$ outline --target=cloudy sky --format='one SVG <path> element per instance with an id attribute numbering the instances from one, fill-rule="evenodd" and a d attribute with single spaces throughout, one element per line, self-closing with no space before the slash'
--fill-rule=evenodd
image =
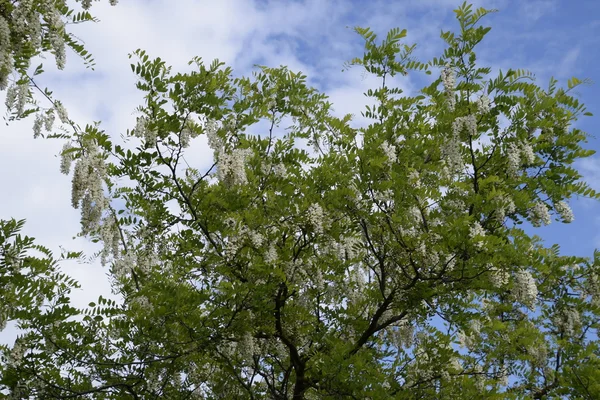
<path id="1" fill-rule="evenodd" d="M 271 66 L 287 65 L 291 70 L 304 72 L 311 84 L 329 95 L 337 114 L 354 113 L 360 123 L 360 112 L 365 103 L 363 92 L 375 82 L 357 69 L 341 72 L 344 62 L 362 54 L 362 41 L 351 29 L 355 26 L 370 27 L 382 36 L 392 27 L 408 28 L 408 43 L 417 43 L 416 57 L 423 61 L 440 55 L 445 45 L 439 37 L 440 30 L 458 29 L 452 10 L 459 5 L 459 0 L 405 0 L 401 1 L 325 0 L 120 0 L 118 7 L 110 7 L 107 0 L 94 3 L 92 12 L 101 22 L 70 27 L 71 31 L 84 40 L 87 49 L 93 53 L 97 64 L 95 71 L 87 70 L 74 54 L 69 54 L 66 69 L 60 73 L 49 67 L 54 61 L 49 59 L 40 83 L 53 89 L 55 97 L 63 101 L 71 119 L 82 125 L 102 120 L 101 128 L 116 138 L 135 125 L 135 107 L 143 104 L 143 94 L 137 91 L 127 54 L 139 48 L 146 50 L 151 57 L 160 56 L 177 71 L 190 70 L 186 63 L 195 55 L 210 63 L 215 57 L 233 67 L 235 76 L 249 76 L 255 64 Z M 474 4 L 501 11 L 485 18 L 483 23 L 493 28 L 478 50 L 479 62 L 494 69 L 525 68 L 536 74 L 539 84 L 546 88 L 551 75 L 564 84 L 572 75 L 599 83 L 600 5 L 596 0 L 479 0 Z M 73 237 L 79 230 L 79 211 L 70 207 L 70 178 L 59 173 L 59 153 L 62 141 L 32 139 L 31 120 L 0 126 L 0 218 L 27 218 L 24 232 L 59 254 L 59 245 L 71 250 L 82 250 L 90 254 L 99 248 L 95 245 Z M 600 203 L 574 199 L 572 203 L 576 219 L 571 225 L 556 223 L 535 230 L 548 244 L 559 243 L 566 254 L 591 256 L 596 247 L 600 248 Z M 73 296 L 78 307 L 110 292 L 104 270 L 98 265 L 65 264 L 64 269 L 81 283 L 82 289 Z M 600 151 L 600 141 L 593 138 L 600 116 L 600 98 L 597 84 L 578 88 L 577 95 L 597 117 L 585 117 L 575 125 L 593 135 L 587 147 Z M 577 164 L 594 188 L 600 191 L 600 155 Z M 412 74 L 395 81 L 410 95 L 416 93 L 424 84 L 423 76 Z M 200 140 L 185 157 L 204 165 L 209 154 Z M 12 342 L 14 328 L 0 333 L 0 342 Z M 4 116 L 5 110 L 1 104 L 0 113 Z"/>

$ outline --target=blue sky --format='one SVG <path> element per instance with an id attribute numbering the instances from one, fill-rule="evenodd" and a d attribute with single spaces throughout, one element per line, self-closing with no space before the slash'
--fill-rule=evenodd
<path id="1" fill-rule="evenodd" d="M 127 54 L 138 48 L 146 49 L 151 57 L 159 56 L 172 65 L 174 71 L 189 70 L 187 63 L 193 56 L 200 56 L 208 63 L 216 57 L 234 67 L 234 74 L 249 76 L 255 63 L 271 66 L 285 65 L 308 76 L 309 82 L 329 95 L 337 114 L 355 113 L 358 126 L 366 122 L 359 115 L 365 103 L 363 92 L 377 83 L 375 79 L 364 76 L 358 68 L 341 73 L 344 62 L 362 54 L 362 40 L 350 29 L 357 25 L 371 28 L 382 36 L 392 27 L 408 28 L 407 44 L 417 43 L 415 56 L 423 62 L 440 55 L 445 45 L 439 37 L 440 30 L 457 30 L 458 26 L 452 11 L 461 3 L 451 0 L 360 1 L 340 0 L 220 0 L 121 0 L 117 7 L 110 7 L 107 0 L 102 0 L 93 6 L 92 13 L 100 18 L 100 23 L 75 26 L 71 30 L 85 41 L 87 49 L 94 54 L 97 66 L 95 71 L 86 70 L 73 53 L 68 54 L 67 68 L 61 72 L 48 68 L 54 61 L 48 58 L 41 84 L 52 88 L 57 99 L 63 100 L 71 118 L 82 125 L 100 120 L 104 129 L 115 138 L 135 125 L 134 109 L 143 103 L 143 94 L 137 91 Z M 582 119 L 575 126 L 596 136 L 600 112 L 599 83 L 600 3 L 593 0 L 478 0 L 474 5 L 501 10 L 484 18 L 483 24 L 493 28 L 477 51 L 481 64 L 493 67 L 493 75 L 498 69 L 525 68 L 536 74 L 539 85 L 546 87 L 551 75 L 564 85 L 569 77 L 588 78 L 597 83 L 577 89 L 579 98 L 595 116 Z M 0 196 L 0 218 L 27 218 L 25 232 L 58 253 L 60 244 L 71 250 L 96 251 L 99 247 L 82 239 L 71 240 L 79 229 L 79 212 L 70 207 L 70 178 L 60 174 L 57 157 L 63 142 L 32 140 L 31 120 L 1 127 L 0 147 L 0 186 L 8 196 Z M 592 256 L 594 248 L 600 248 L 600 203 L 574 199 L 572 203 L 576 220 L 570 225 L 554 222 L 548 227 L 529 230 L 547 240 L 547 244 L 560 243 L 564 254 Z M 110 293 L 104 270 L 97 265 L 82 265 L 65 263 L 65 270 L 81 282 L 84 289 L 73 296 L 77 306 L 82 306 L 102 295 Z M 600 191 L 600 156 L 595 156 L 578 165 L 594 188 Z M 393 80 L 409 94 L 415 94 L 430 77 L 413 73 Z M 202 165 L 212 157 L 200 137 L 191 147 L 188 158 Z M 600 151 L 600 141 L 591 137 L 588 147 Z M 11 332 L 7 331 L 0 333 L 3 342 Z"/>

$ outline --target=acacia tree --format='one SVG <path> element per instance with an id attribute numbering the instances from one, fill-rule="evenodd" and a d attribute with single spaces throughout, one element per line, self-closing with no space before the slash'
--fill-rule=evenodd
<path id="1" fill-rule="evenodd" d="M 574 195 L 599 198 L 571 164 L 595 152 L 581 148 L 587 134 L 570 126 L 586 109 L 568 92 L 582 82 L 573 77 L 563 90 L 553 78 L 547 90 L 537 87 L 528 71 L 510 70 L 488 79 L 491 69 L 477 64 L 475 47 L 490 29 L 477 24 L 490 11 L 465 4 L 456 10 L 460 31 L 441 33 L 448 46 L 442 55 L 426 63 L 413 60 L 404 30 L 394 29 L 380 43 L 370 29 L 356 28 L 365 41 L 365 55 L 350 62 L 381 78 L 381 85 L 365 93 L 376 103 L 363 114 L 372 121 L 366 128 L 353 128 L 351 117 L 333 117 L 326 96 L 307 86 L 303 75 L 281 68 L 263 67 L 250 78 L 232 78 L 232 71 L 216 61 L 208 66 L 194 58 L 195 71 L 179 74 L 139 49 L 131 55 L 139 60 L 131 66 L 146 97 L 135 128 L 126 133 L 141 142 L 135 149 L 126 149 L 96 127 L 85 129 L 63 152 L 63 173 L 73 168 L 73 206 L 82 210 L 82 234 L 103 243 L 102 262 L 109 265 L 114 291 L 124 298 L 123 304 L 101 298 L 84 311 L 63 305 L 28 315 L 17 347 L 6 351 L 0 384 L 26 398 L 224 398 L 273 399 L 348 398 L 362 399 L 481 398 L 594 398 L 600 396 L 600 365 L 597 334 L 600 305 L 600 252 L 591 259 L 560 255 L 558 246 L 545 247 L 539 237 L 528 235 L 520 226 L 573 221 L 568 201 Z M 391 76 L 441 71 L 440 76 L 413 98 L 389 84 Z M 204 170 L 188 167 L 185 155 L 191 141 L 205 135 L 215 161 Z"/>

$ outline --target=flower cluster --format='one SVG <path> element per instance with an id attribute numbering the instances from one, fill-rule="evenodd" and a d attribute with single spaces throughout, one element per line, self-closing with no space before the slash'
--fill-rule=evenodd
<path id="1" fill-rule="evenodd" d="M 130 304 L 132 306 L 146 313 L 152 312 L 154 309 L 153 305 L 152 305 L 147 297 L 142 295 L 143 296 L 138 296 L 133 299 Z"/>
<path id="2" fill-rule="evenodd" d="M 567 203 L 563 201 L 560 201 L 555 204 L 555 209 L 565 223 L 569 223 L 573 222 L 574 218 L 573 212 L 572 211 L 570 207 Z"/>
<path id="3" fill-rule="evenodd" d="M 476 117 L 472 114 L 468 115 L 463 117 L 459 117 L 455 119 L 452 125 L 453 135 L 458 136 L 464 128 L 470 136 L 475 136 L 478 130 Z"/>
<path id="4" fill-rule="evenodd" d="M 8 85 L 8 77 L 12 70 L 12 66 L 13 58 L 11 48 L 11 44 L 10 40 L 11 34 L 11 30 L 8 21 L 0 14 L 0 90 L 5 90 Z"/>
<path id="5" fill-rule="evenodd" d="M 504 194 L 500 196 L 495 200 L 496 207 L 495 212 L 496 220 L 501 223 L 503 223 L 505 218 L 507 214 L 511 214 L 515 212 L 516 207 L 512 199 L 508 195 Z"/>
<path id="6" fill-rule="evenodd" d="M 307 217 L 308 221 L 314 230 L 318 234 L 323 233 L 324 225 L 324 220 L 325 216 L 322 208 L 319 204 L 315 203 L 308 208 L 307 213 Z"/>
<path id="7" fill-rule="evenodd" d="M 447 64 L 441 73 L 441 77 L 444 88 L 447 98 L 448 106 L 451 111 L 454 111 L 455 105 L 455 101 L 454 92 L 456 84 L 456 77 L 454 72 L 451 68 L 449 64 Z"/>
<path id="8" fill-rule="evenodd" d="M 119 255 L 119 244 L 121 239 L 118 225 L 115 218 L 111 213 L 103 219 L 100 229 L 100 237 L 104 246 L 100 254 L 101 258 L 101 265 L 106 265 L 108 257 L 112 255 L 116 259 Z"/>
<path id="9" fill-rule="evenodd" d="M 514 177 L 518 176 L 519 171 L 521 163 L 521 157 L 519 149 L 514 143 L 509 143 L 506 148 L 506 156 L 508 163 L 507 170 L 510 176 Z"/>
<path id="10" fill-rule="evenodd" d="M 391 144 L 387 141 L 384 141 L 381 145 L 381 149 L 386 157 L 387 159 L 387 164 L 390 165 L 394 163 L 397 159 L 395 146 Z"/>
<path id="11" fill-rule="evenodd" d="M 156 145 L 157 136 L 157 132 L 154 130 L 149 128 L 149 121 L 147 117 L 143 116 L 142 117 L 138 117 L 136 121 L 136 125 L 133 131 L 134 136 L 141 138 L 145 140 L 147 146 L 152 147 Z"/>
<path id="12" fill-rule="evenodd" d="M 442 161 L 444 170 L 442 175 L 444 179 L 451 179 L 452 176 L 460 173 L 464 170 L 465 166 L 462 154 L 461 143 L 457 135 L 453 135 L 448 142 L 446 142 L 442 148 Z"/>
<path id="13" fill-rule="evenodd" d="M 513 292 L 516 300 L 528 306 L 529 308 L 534 309 L 537 298 L 538 292 L 537 286 L 535 280 L 529 271 L 524 269 L 520 269 L 515 273 L 514 280 L 514 285 Z"/>
<path id="14" fill-rule="evenodd" d="M 485 235 L 485 231 L 478 221 L 475 221 L 471 227 L 470 226 L 469 236 L 474 242 L 475 246 L 480 249 L 483 247 L 483 243 L 482 239 Z"/>
<path id="15" fill-rule="evenodd" d="M 414 325 L 407 320 L 401 320 L 398 324 L 398 326 L 393 328 L 393 333 L 395 345 L 400 349 L 403 348 L 408 348 L 412 346 L 414 342 Z"/>
<path id="16" fill-rule="evenodd" d="M 551 219 L 550 214 L 546 205 L 541 201 L 537 201 L 534 205 L 530 211 L 529 215 L 531 219 L 532 225 L 536 227 L 540 227 L 542 225 L 548 225 L 551 223 Z"/>
<path id="17" fill-rule="evenodd" d="M 245 168 L 246 161 L 253 153 L 252 149 L 245 149 L 237 148 L 225 153 L 225 151 L 218 153 L 217 176 L 220 181 L 230 183 L 234 185 L 243 185 L 248 183 Z"/>
<path id="18" fill-rule="evenodd" d="M 23 344 L 21 339 L 17 339 L 14 345 L 9 354 L 8 361 L 8 365 L 14 367 L 18 367 L 22 362 L 27 349 Z"/>
<path id="19" fill-rule="evenodd" d="M 103 187 L 103 182 L 106 176 L 106 169 L 103 158 L 96 143 L 89 143 L 84 152 L 83 156 L 79 158 L 75 166 L 72 181 L 72 206 L 77 209 L 81 206 L 82 214 L 81 224 L 82 226 L 82 234 L 87 235 L 97 228 L 103 212 L 108 206 L 108 202 L 104 194 Z"/>
<path id="20" fill-rule="evenodd" d="M 529 143 L 522 143 L 521 146 L 521 153 L 524 165 L 530 165 L 535 163 L 536 158 L 535 153 L 532 147 Z"/>
<path id="21" fill-rule="evenodd" d="M 458 332 L 459 342 L 460 346 L 472 350 L 477 342 L 477 338 L 480 336 L 481 326 L 481 322 L 478 320 L 472 320 L 469 327 L 469 332 L 461 331 Z"/>
<path id="22" fill-rule="evenodd" d="M 490 110 L 491 101 L 490 100 L 486 95 L 483 95 L 478 98 L 476 103 L 478 110 L 479 114 L 487 114 Z"/>
<path id="23" fill-rule="evenodd" d="M 554 323 L 557 328 L 568 337 L 576 335 L 581 327 L 581 320 L 579 312 L 574 308 L 564 308 L 557 313 L 554 318 Z"/>
<path id="24" fill-rule="evenodd" d="M 270 242 L 269 246 L 266 251 L 264 256 L 264 260 L 266 264 L 273 265 L 278 259 L 278 255 L 276 247 L 274 242 Z"/>

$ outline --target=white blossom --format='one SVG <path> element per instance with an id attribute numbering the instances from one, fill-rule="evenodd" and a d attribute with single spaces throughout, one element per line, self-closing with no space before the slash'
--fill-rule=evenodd
<path id="1" fill-rule="evenodd" d="M 51 31 L 49 36 L 51 45 L 54 52 L 55 57 L 56 61 L 56 65 L 59 70 L 63 70 L 65 66 L 66 62 L 66 53 L 65 42 L 63 36 L 62 27 L 56 28 Z"/>
<path id="2" fill-rule="evenodd" d="M 51 131 L 55 120 L 55 116 L 54 111 L 55 110 L 51 109 L 46 112 L 46 115 L 44 121 L 44 128 L 47 132 Z"/>
<path id="3" fill-rule="evenodd" d="M 522 303 L 528 306 L 529 308 L 534 309 L 537 298 L 538 291 L 537 286 L 535 280 L 529 271 L 523 269 L 519 269 L 515 274 L 514 278 L 514 295 L 517 301 Z"/>
<path id="4" fill-rule="evenodd" d="M 108 205 L 103 189 L 103 182 L 106 176 L 106 168 L 102 157 L 96 143 L 90 143 L 84 150 L 84 154 L 77 161 L 75 165 L 72 181 L 72 205 L 75 209 L 81 207 L 82 213 L 81 223 L 82 227 L 82 234 L 88 234 L 97 228 L 103 211 Z"/>
<path id="5" fill-rule="evenodd" d="M 55 104 L 55 108 L 59 118 L 61 122 L 65 124 L 69 122 L 68 114 L 66 110 L 61 102 L 56 102 Z"/>
<path id="6" fill-rule="evenodd" d="M 394 335 L 394 339 L 396 346 L 400 349 L 404 348 L 408 348 L 412 346 L 414 342 L 414 326 L 409 321 L 405 320 L 401 320 L 398 326 L 393 329 Z"/>
<path id="7" fill-rule="evenodd" d="M 503 223 L 505 218 L 507 214 L 511 214 L 515 212 L 516 207 L 512 199 L 507 194 L 503 194 L 497 198 L 495 202 L 496 204 L 495 213 L 495 217 L 498 222 Z"/>
<path id="8" fill-rule="evenodd" d="M 278 163 L 273 166 L 273 171 L 274 175 L 280 178 L 286 178 L 287 176 L 287 170 L 284 164 L 282 163 Z"/>
<path id="9" fill-rule="evenodd" d="M 129 251 L 125 255 L 118 258 L 114 260 L 112 268 L 114 273 L 115 277 L 120 278 L 124 276 L 132 270 L 136 266 L 137 260 L 134 254 Z"/>
<path id="10" fill-rule="evenodd" d="M 133 299 L 131 303 L 131 305 L 145 312 L 152 312 L 154 309 L 153 305 L 152 305 L 147 297 L 142 295 L 143 296 L 138 296 Z"/>
<path id="11" fill-rule="evenodd" d="M 536 158 L 535 154 L 532 147 L 529 143 L 522 143 L 521 146 L 521 154 L 523 158 L 523 161 L 526 165 L 530 165 L 534 163 Z"/>
<path id="12" fill-rule="evenodd" d="M 207 119 L 205 126 L 205 130 L 208 140 L 208 145 L 214 152 L 219 153 L 223 147 L 223 143 L 222 139 L 218 135 L 218 124 L 215 120 Z"/>
<path id="13" fill-rule="evenodd" d="M 481 238 L 485 236 L 485 231 L 478 221 L 475 221 L 471 227 L 470 226 L 469 236 L 471 239 L 475 241 L 475 245 L 476 247 L 481 249 L 483 247 L 483 243 Z"/>
<path id="14" fill-rule="evenodd" d="M 565 202 L 563 201 L 559 201 L 559 202 L 555 204 L 555 209 L 565 223 L 569 223 L 573 222 L 574 218 L 574 216 L 572 210 L 569 205 Z"/>
<path id="15" fill-rule="evenodd" d="M 506 287 L 510 280 L 510 274 L 503 270 L 496 268 L 492 268 L 489 275 L 490 283 L 495 287 L 500 289 Z"/>
<path id="16" fill-rule="evenodd" d="M 7 90 L 6 92 L 5 103 L 7 110 L 11 110 L 12 109 L 17 98 L 18 91 L 18 87 L 15 83 L 15 85 L 11 85 Z"/>
<path id="17" fill-rule="evenodd" d="M 242 185 L 248 182 L 245 169 L 245 162 L 248 157 L 253 154 L 252 149 L 243 149 L 237 148 L 229 152 L 222 152 L 218 154 L 217 171 L 217 176 L 220 181 L 225 182 L 230 182 L 235 185 Z"/>
<path id="18" fill-rule="evenodd" d="M 387 164 L 390 165 L 394 163 L 397 159 L 395 146 L 391 144 L 387 141 L 384 141 L 380 146 L 384 154 L 387 158 Z"/>
<path id="19" fill-rule="evenodd" d="M 527 346 L 526 350 L 528 354 L 532 357 L 531 363 L 538 367 L 545 365 L 547 360 L 548 352 L 547 348 L 545 343 L 543 344 L 533 345 Z"/>
<path id="20" fill-rule="evenodd" d="M 33 126 L 34 138 L 38 138 L 41 134 L 41 132 L 44 122 L 44 117 L 42 113 L 38 113 L 35 118 Z"/>
<path id="21" fill-rule="evenodd" d="M 414 187 L 419 188 L 421 187 L 421 184 L 419 172 L 415 170 L 411 170 L 408 175 L 408 177 L 414 185 Z"/>
<path id="22" fill-rule="evenodd" d="M 21 339 L 17 339 L 14 345 L 9 354 L 8 361 L 8 365 L 14 367 L 18 367 L 22 362 L 25 354 L 27 350 L 23 344 Z"/>
<path id="23" fill-rule="evenodd" d="M 444 68 L 441 73 L 442 82 L 446 94 L 448 106 L 451 111 L 454 111 L 455 105 L 455 99 L 454 94 L 456 83 L 456 77 L 454 72 L 448 63 Z"/>
<path id="24" fill-rule="evenodd" d="M 476 105 L 477 103 L 478 112 L 481 114 L 487 114 L 490 110 L 490 103 L 491 105 L 490 98 L 485 95 L 483 95 L 478 98 Z"/>
<path id="25" fill-rule="evenodd" d="M 568 337 L 572 337 L 577 333 L 581 326 L 581 320 L 580 315 L 577 309 L 573 308 L 567 308 L 560 310 L 557 314 L 553 319 L 556 327 Z"/>
<path id="26" fill-rule="evenodd" d="M 271 242 L 266 252 L 265 253 L 264 259 L 267 264 L 272 265 L 278 260 L 278 256 L 276 247 L 274 242 Z"/>
<path id="27" fill-rule="evenodd" d="M 261 233 L 254 231 L 248 231 L 248 235 L 253 246 L 257 248 L 261 247 L 265 239 L 263 235 Z"/>
<path id="28" fill-rule="evenodd" d="M 255 351 L 254 339 L 250 333 L 246 332 L 238 344 L 237 349 L 240 355 L 244 361 L 251 362 L 253 358 Z"/>
<path id="29" fill-rule="evenodd" d="M 61 155 L 60 172 L 66 175 L 70 174 L 69 173 L 71 164 L 73 160 L 73 153 L 71 152 L 66 152 L 72 148 L 71 144 L 72 143 L 68 142 L 63 145 L 63 147 L 61 153 Z"/>
<path id="30" fill-rule="evenodd" d="M 457 135 L 454 135 L 442 146 L 443 166 L 449 170 L 444 178 L 451 178 L 453 175 L 461 173 L 464 169 L 465 165 L 463 159 L 461 149 L 461 143 Z"/>
<path id="31" fill-rule="evenodd" d="M 323 233 L 323 224 L 325 216 L 323 210 L 319 204 L 315 203 L 308 208 L 307 213 L 308 220 L 310 224 L 314 230 L 317 234 Z"/>
<path id="32" fill-rule="evenodd" d="M 537 201 L 534 205 L 530 211 L 529 215 L 532 221 L 532 225 L 536 227 L 540 227 L 542 225 L 549 225 L 551 222 L 551 217 L 547 207 L 542 201 Z"/>
<path id="33" fill-rule="evenodd" d="M 149 121 L 147 117 L 143 116 L 136 119 L 136 125 L 133 132 L 135 137 L 143 138 L 148 146 L 153 147 L 156 145 L 157 135 L 156 131 L 149 128 Z"/>
<path id="34" fill-rule="evenodd" d="M 517 146 L 513 143 L 508 143 L 506 150 L 506 155 L 508 163 L 508 171 L 510 176 L 514 177 L 518 176 L 519 171 L 521 163 L 520 152 Z"/>

